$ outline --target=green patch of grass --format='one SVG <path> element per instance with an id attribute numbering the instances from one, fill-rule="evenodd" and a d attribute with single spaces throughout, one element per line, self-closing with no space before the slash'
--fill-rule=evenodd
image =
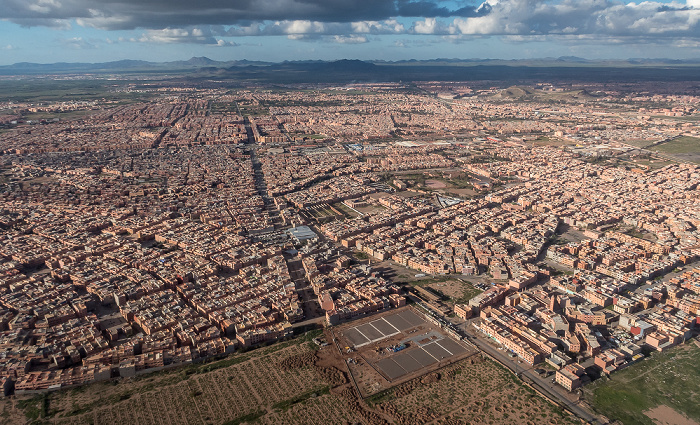
<path id="1" fill-rule="evenodd" d="M 215 102 L 211 104 L 211 113 L 237 113 L 238 111 L 237 107 L 235 102 Z"/>
<path id="2" fill-rule="evenodd" d="M 350 209 L 345 205 L 342 203 L 335 203 L 337 204 L 333 204 L 333 207 L 341 211 L 346 217 L 350 218 L 354 218 L 358 216 L 358 214 L 354 211 Z"/>
<path id="3" fill-rule="evenodd" d="M 86 413 L 92 410 L 92 406 L 82 406 L 74 404 L 73 405 L 70 410 L 67 414 L 67 416 L 73 416 L 80 415 L 84 413 Z"/>
<path id="4" fill-rule="evenodd" d="M 700 364 L 696 361 L 700 356 L 700 348 L 693 344 L 675 348 L 665 353 L 655 353 L 648 359 L 612 375 L 610 380 L 596 382 L 587 391 L 588 398 L 596 410 L 613 420 L 619 420 L 624 424 L 650 424 L 654 423 L 642 412 L 660 405 L 665 405 L 683 414 L 696 421 L 700 421 L 700 406 L 695 399 L 697 383 L 700 379 Z"/>
<path id="5" fill-rule="evenodd" d="M 419 280 L 410 282 L 408 282 L 409 285 L 414 286 L 425 286 L 430 285 L 434 283 L 440 283 L 445 282 L 452 279 L 449 277 L 446 276 L 442 277 L 433 277 Z"/>
<path id="6" fill-rule="evenodd" d="M 674 117 L 670 116 L 652 116 L 652 118 L 658 119 L 671 120 L 685 122 L 693 122 L 700 121 L 700 115 L 696 114 L 693 115 L 685 116 Z"/>
<path id="7" fill-rule="evenodd" d="M 465 285 L 463 288 L 463 293 L 461 297 L 453 299 L 456 304 L 465 304 L 469 302 L 473 298 L 478 295 L 484 292 L 470 285 L 469 286 Z"/>
<path id="8" fill-rule="evenodd" d="M 17 401 L 17 408 L 24 411 L 25 417 L 30 421 L 34 421 L 47 416 L 49 404 L 49 395 L 45 393 L 37 395 L 31 399 L 21 400 Z"/>
<path id="9" fill-rule="evenodd" d="M 451 179 L 447 181 L 450 184 L 456 188 L 465 189 L 473 189 L 474 187 L 470 179 L 466 178 L 454 178 L 456 179 Z"/>
<path id="10" fill-rule="evenodd" d="M 370 258 L 370 256 L 366 253 L 359 251 L 358 251 L 354 253 L 354 255 L 355 257 L 360 260 L 366 260 Z"/>
<path id="11" fill-rule="evenodd" d="M 269 115 L 269 108 L 265 107 L 260 107 L 245 105 L 239 105 L 240 107 L 241 114 L 245 116 L 262 116 Z"/>
<path id="12" fill-rule="evenodd" d="M 247 414 L 226 422 L 222 425 L 239 425 L 245 423 L 251 423 L 256 421 L 267 413 L 263 410 L 259 410 L 252 413 Z"/>
<path id="13" fill-rule="evenodd" d="M 393 401 L 396 397 L 393 387 L 389 389 L 375 394 L 374 394 L 366 398 L 365 400 L 368 404 L 371 407 L 388 402 Z"/>
<path id="14" fill-rule="evenodd" d="M 686 136 L 682 136 L 668 142 L 656 146 L 653 149 L 660 152 L 671 154 L 678 154 L 697 153 L 700 149 L 700 138 Z"/>
<path id="15" fill-rule="evenodd" d="M 303 402 L 311 398 L 316 397 L 330 393 L 330 387 L 326 386 L 321 388 L 308 391 L 304 393 L 295 396 L 289 399 L 284 400 L 273 405 L 273 409 L 281 410 L 285 411 L 296 404 Z"/>

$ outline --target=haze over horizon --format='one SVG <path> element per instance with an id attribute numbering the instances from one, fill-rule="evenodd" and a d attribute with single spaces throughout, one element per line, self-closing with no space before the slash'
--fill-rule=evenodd
<path id="1" fill-rule="evenodd" d="M 429 0 L 260 0 L 208 0 L 204 2 L 149 0 L 102 1 L 98 4 L 89 0 L 0 0 L 0 66 L 21 62 L 104 62 L 127 59 L 161 62 L 204 56 L 221 61 L 248 59 L 276 62 L 287 60 L 335 60 L 339 59 L 390 60 L 457 58 L 527 59 L 568 56 L 596 59 L 658 58 L 681 59 L 700 58 L 700 0 L 670 1 L 664 0 L 623 2 L 607 0 L 489 0 L 485 2 Z"/>

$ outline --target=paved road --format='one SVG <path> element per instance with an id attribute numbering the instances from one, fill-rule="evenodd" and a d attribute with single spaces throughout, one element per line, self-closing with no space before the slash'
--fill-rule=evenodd
<path id="1" fill-rule="evenodd" d="M 551 382 L 551 378 L 541 378 L 533 369 L 533 367 L 523 363 L 518 363 L 511 358 L 504 352 L 496 348 L 488 342 L 487 337 L 479 335 L 477 331 L 468 328 L 469 322 L 459 327 L 469 335 L 469 340 L 484 352 L 492 356 L 519 376 L 526 382 L 558 402 L 579 417 L 592 424 L 602 424 L 593 414 L 586 409 L 570 400 Z"/>

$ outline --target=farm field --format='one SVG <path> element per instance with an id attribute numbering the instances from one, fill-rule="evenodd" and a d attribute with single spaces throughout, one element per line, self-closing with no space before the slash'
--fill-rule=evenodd
<path id="1" fill-rule="evenodd" d="M 361 421 L 360 415 L 354 413 L 339 396 L 330 393 L 330 388 L 345 381 L 338 369 L 314 367 L 315 353 L 313 343 L 301 339 L 287 345 L 276 345 L 213 363 L 194 365 L 128 379 L 94 384 L 37 396 L 33 398 L 24 397 L 12 410 L 9 401 L 3 399 L 1 411 L 7 412 L 5 417 L 26 422 L 33 420 L 57 424 L 235 424 L 258 419 L 261 423 L 318 424 L 353 422 Z"/>
<path id="2" fill-rule="evenodd" d="M 499 365 L 478 355 L 474 355 L 395 386 L 366 399 L 360 398 L 349 380 L 343 360 L 334 343 L 318 349 L 309 339 L 319 333 L 312 333 L 302 338 L 241 354 L 219 361 L 184 367 L 140 376 L 136 378 L 94 384 L 55 392 L 0 401 L 1 423 L 100 424 L 128 423 L 133 424 L 315 424 L 322 425 L 351 423 L 369 425 L 392 424 L 512 424 L 575 424 L 574 419 L 524 385 Z M 332 334 L 326 330 L 326 339 L 330 340 Z"/>
<path id="3" fill-rule="evenodd" d="M 653 147 L 652 150 L 667 154 L 679 159 L 679 160 L 700 163 L 700 138 L 684 136 L 662 144 Z"/>
<path id="4" fill-rule="evenodd" d="M 655 353 L 649 358 L 620 372 L 613 374 L 610 380 L 600 380 L 585 389 L 586 396 L 592 407 L 612 420 L 618 420 L 625 424 L 652 424 L 657 423 L 649 417 L 660 408 L 672 411 L 673 416 L 686 417 L 688 424 L 700 423 L 700 407 L 696 399 L 699 391 L 700 365 L 697 361 L 700 356 L 700 348 L 695 341 L 685 345 L 674 348 L 665 353 Z"/>
<path id="5" fill-rule="evenodd" d="M 542 398 L 493 361 L 483 359 L 479 356 L 473 356 L 462 361 L 375 395 L 367 399 L 369 405 L 389 416 L 397 423 L 411 425 L 418 425 L 427 423 L 444 425 L 453 424 L 578 424 L 578 420 Z"/>

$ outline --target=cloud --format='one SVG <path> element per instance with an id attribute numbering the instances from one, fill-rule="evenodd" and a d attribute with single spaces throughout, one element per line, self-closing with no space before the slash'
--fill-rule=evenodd
<path id="1" fill-rule="evenodd" d="M 404 25 L 393 19 L 382 21 L 360 21 L 344 23 L 338 22 L 327 22 L 304 20 L 285 20 L 266 23 L 259 22 L 241 26 L 234 26 L 227 29 L 220 27 L 212 33 L 216 35 L 232 37 L 247 36 L 304 35 L 308 36 L 362 34 L 372 35 L 401 34 L 406 32 Z M 298 39 L 302 37 L 287 37 Z"/>
<path id="2" fill-rule="evenodd" d="M 416 21 L 411 28 L 410 32 L 417 34 L 430 34 L 434 35 L 441 34 L 449 34 L 451 30 L 448 26 L 440 22 L 435 18 L 427 18 L 423 21 Z"/>
<path id="3" fill-rule="evenodd" d="M 359 44 L 366 43 L 370 40 L 365 36 L 355 35 L 348 36 L 336 35 L 333 38 L 333 42 L 341 44 Z"/>
<path id="4" fill-rule="evenodd" d="M 491 12 L 484 16 L 465 18 L 455 18 L 452 25 L 460 34 L 519 35 L 533 35 L 580 34 L 618 36 L 643 36 L 650 34 L 673 36 L 682 35 L 700 37 L 700 11 L 678 3 L 665 4 L 658 2 L 629 3 L 625 4 L 608 0 L 566 0 L 555 2 L 540 0 L 502 0 L 491 7 Z"/>
<path id="5" fill-rule="evenodd" d="M 149 30 L 136 40 L 140 42 L 145 43 L 168 44 L 173 43 L 204 44 L 219 45 L 219 40 L 213 36 L 210 28 L 205 28 L 191 27 L 189 28 L 169 28 L 158 30 Z"/>
<path id="6" fill-rule="evenodd" d="M 453 3 L 442 0 L 208 0 L 204 2 L 195 2 L 188 0 L 0 0 L 0 7 L 3 11 L 2 18 L 27 26 L 51 24 L 51 20 L 77 21 L 80 25 L 109 30 L 146 29 L 160 29 L 180 27 L 191 25 L 236 25 L 245 26 L 252 22 L 277 21 L 311 21 L 334 22 L 379 21 L 401 17 L 427 17 L 476 16 L 483 12 L 469 6 L 453 8 L 444 5 Z"/>
<path id="7" fill-rule="evenodd" d="M 79 50 L 90 49 L 96 49 L 97 47 L 92 43 L 85 40 L 81 37 L 74 37 L 72 38 L 59 40 L 67 48 Z"/>
<path id="8" fill-rule="evenodd" d="M 220 47 L 233 47 L 238 46 L 240 45 L 234 42 L 228 41 L 227 41 L 220 39 L 219 38 L 216 42 L 216 45 Z"/>
<path id="9" fill-rule="evenodd" d="M 1 18 L 26 26 L 43 26 L 67 29 L 73 24 L 107 30 L 141 29 L 145 32 L 136 40 L 147 43 L 186 43 L 224 46 L 236 44 L 229 38 L 259 36 L 283 36 L 297 40 L 324 40 L 337 43 L 366 42 L 374 35 L 435 35 L 454 41 L 483 36 L 511 37 L 510 41 L 532 39 L 555 38 L 567 35 L 574 37 L 649 40 L 654 37 L 675 40 L 686 40 L 683 45 L 692 45 L 688 40 L 700 40 L 700 0 L 648 1 L 626 2 L 619 0 L 487 0 L 480 4 L 459 0 L 208 0 L 200 3 L 188 0 L 0 0 Z"/>
<path id="10" fill-rule="evenodd" d="M 424 34 L 462 36 L 469 35 L 508 36 L 556 36 L 565 34 L 586 35 L 605 37 L 645 37 L 649 34 L 660 37 L 700 37 L 700 0 L 693 0 L 687 4 L 674 2 L 667 4 L 650 1 L 638 3 L 622 3 L 610 0 L 565 0 L 557 1 L 535 0 L 503 0 L 492 3 L 484 2 L 477 10 L 485 10 L 476 16 L 464 17 L 454 17 L 451 22 L 434 18 L 414 22 L 410 32 L 417 34 Z"/>

